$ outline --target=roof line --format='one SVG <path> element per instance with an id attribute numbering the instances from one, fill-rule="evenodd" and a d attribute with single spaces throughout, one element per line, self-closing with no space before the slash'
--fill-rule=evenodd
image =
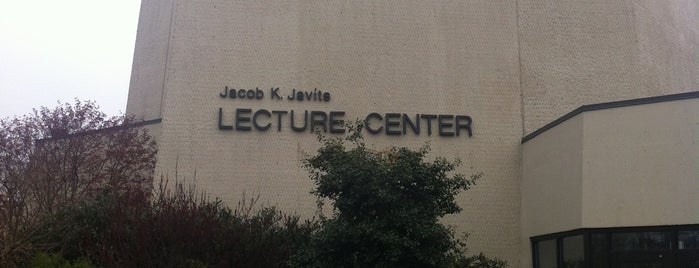
<path id="1" fill-rule="evenodd" d="M 162 118 L 156 118 L 158 119 L 147 120 L 129 124 L 124 126 L 125 125 L 120 125 L 106 128 L 90 130 L 76 133 L 68 134 L 64 136 L 56 137 L 50 137 L 34 140 L 39 143 L 40 143 L 56 139 L 60 139 L 68 137 L 76 137 L 95 134 L 101 133 L 112 130 L 126 128 L 139 127 L 154 124 L 158 124 L 162 122 Z"/>
<path id="2" fill-rule="evenodd" d="M 161 123 L 162 122 L 162 118 L 156 118 L 158 119 L 154 119 L 142 121 L 135 123 L 129 124 L 129 127 L 138 127 L 148 125 Z"/>
<path id="3" fill-rule="evenodd" d="M 696 98 L 699 98 L 699 91 L 698 91 L 675 94 L 633 99 L 618 101 L 594 104 L 584 105 L 564 115 L 527 135 L 522 138 L 521 143 L 524 143 L 530 140 L 544 132 L 583 112 L 615 108 L 664 102 Z"/>

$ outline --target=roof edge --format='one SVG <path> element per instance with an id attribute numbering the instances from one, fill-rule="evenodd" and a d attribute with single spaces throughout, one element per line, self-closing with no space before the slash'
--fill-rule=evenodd
<path id="1" fill-rule="evenodd" d="M 607 109 L 656 103 L 671 101 L 699 98 L 699 91 L 698 91 L 675 94 L 641 98 L 618 101 L 594 104 L 584 105 L 566 114 L 551 122 L 523 137 L 521 141 L 522 144 L 534 138 L 544 132 L 562 123 L 575 116 L 584 112 Z"/>
<path id="2" fill-rule="evenodd" d="M 97 134 L 117 129 L 126 128 L 141 127 L 143 126 L 162 123 L 162 118 L 158 118 L 150 120 L 140 121 L 126 125 L 115 126 L 106 128 L 90 130 L 82 132 L 74 133 L 59 137 L 48 137 L 40 139 L 34 141 L 40 143 L 56 139 L 60 139 L 68 137 L 76 137 L 88 135 Z"/>

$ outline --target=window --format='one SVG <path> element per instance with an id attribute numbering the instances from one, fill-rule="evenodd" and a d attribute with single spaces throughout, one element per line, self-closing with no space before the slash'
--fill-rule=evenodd
<path id="1" fill-rule="evenodd" d="M 537 244 L 537 251 L 539 267 L 542 268 L 557 268 L 557 256 L 556 254 L 557 250 L 556 239 L 543 241 Z"/>
<path id="2" fill-rule="evenodd" d="M 563 268 L 584 268 L 584 235 L 576 235 L 576 236 L 566 237 L 562 238 L 562 248 L 563 264 Z"/>
<path id="3" fill-rule="evenodd" d="M 535 268 L 598 268 L 641 267 L 676 268 L 694 267 L 699 268 L 699 224 L 691 225 L 637 227 L 603 228 L 589 228 L 545 235 L 531 238 L 533 262 Z"/>
<path id="4" fill-rule="evenodd" d="M 608 234 L 602 233 L 597 233 L 595 234 L 591 234 L 591 247 L 590 251 L 591 251 L 590 257 L 591 267 L 609 267 L 609 258 L 608 253 L 610 248 Z"/>
<path id="5" fill-rule="evenodd" d="M 619 251 L 637 251 L 660 250 L 667 250 L 671 249 L 672 242 L 670 241 L 670 232 L 633 232 L 629 233 L 611 233 L 612 245 L 612 250 Z"/>
<path id="6" fill-rule="evenodd" d="M 699 231 L 680 231 L 678 235 L 678 249 L 680 250 L 691 249 L 699 249 Z"/>

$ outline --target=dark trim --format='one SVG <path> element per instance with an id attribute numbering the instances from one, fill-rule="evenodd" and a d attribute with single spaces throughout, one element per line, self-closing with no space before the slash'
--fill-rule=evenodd
<path id="1" fill-rule="evenodd" d="M 665 225 L 643 226 L 619 227 L 612 227 L 590 228 L 582 228 L 571 230 L 559 232 L 536 236 L 530 237 L 531 242 L 536 242 L 548 240 L 553 239 L 560 237 L 564 237 L 582 234 L 589 232 L 600 233 L 632 232 L 664 231 L 667 230 L 683 230 L 687 229 L 692 230 L 699 230 L 699 224 L 685 224 L 681 225 Z"/>
<path id="2" fill-rule="evenodd" d="M 539 258 L 538 259 L 539 254 L 538 251 L 538 244 L 534 240 L 530 238 L 530 245 L 532 256 L 532 261 L 533 267 L 540 267 Z"/>
<path id="3" fill-rule="evenodd" d="M 100 129 L 86 131 L 77 133 L 69 134 L 64 136 L 56 137 L 50 137 L 36 140 L 37 143 L 41 143 L 52 140 L 57 139 L 61 139 L 71 137 L 78 137 L 88 135 L 96 134 L 119 129 L 125 128 L 140 127 L 154 124 L 158 124 L 162 122 L 162 118 L 158 118 L 156 119 L 142 121 L 134 123 L 124 126 L 117 126 Z"/>
<path id="4" fill-rule="evenodd" d="M 129 125 L 129 127 L 137 127 L 149 125 L 154 124 L 158 124 L 162 122 L 162 118 L 158 118 L 156 119 L 148 120 L 135 123 Z"/>
<path id="5" fill-rule="evenodd" d="M 595 268 L 592 265 L 593 254 L 592 249 L 592 243 L 591 234 L 588 232 L 583 234 L 583 236 L 584 242 L 583 240 L 584 260 L 585 260 L 584 265 L 585 268 Z"/>
<path id="6" fill-rule="evenodd" d="M 563 238 L 561 237 L 556 239 L 556 259 L 558 267 L 564 267 L 563 262 L 564 264 L 563 247 Z"/>
<path id="7" fill-rule="evenodd" d="M 521 143 L 524 143 L 533 138 L 546 131 L 583 112 L 615 108 L 664 102 L 696 98 L 699 98 L 699 91 L 676 94 L 642 98 L 618 101 L 594 104 L 584 105 L 574 110 L 555 120 L 527 135 L 522 138 Z"/>
<path id="8" fill-rule="evenodd" d="M 578 229 L 548 234 L 530 237 L 531 242 L 537 242 L 554 239 L 561 237 L 573 236 L 583 234 L 590 228 L 583 228 L 579 229 Z M 592 229 L 597 229 L 595 228 L 591 228 Z"/>

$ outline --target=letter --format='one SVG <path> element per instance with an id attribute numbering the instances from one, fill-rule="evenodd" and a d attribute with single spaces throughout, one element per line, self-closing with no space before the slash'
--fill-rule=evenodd
<path id="1" fill-rule="evenodd" d="M 431 136 L 432 131 L 431 128 L 431 120 L 437 118 L 437 116 L 436 115 L 426 114 L 422 114 L 421 117 L 427 120 L 428 128 L 428 136 Z"/>
<path id="2" fill-rule="evenodd" d="M 304 99 L 304 95 L 302 91 L 298 91 L 300 92 L 297 92 L 296 99 L 298 101 L 303 101 Z"/>
<path id="3" fill-rule="evenodd" d="M 448 128 L 451 128 L 454 124 L 450 122 L 445 122 L 444 119 L 449 119 L 449 120 L 453 119 L 454 115 L 439 115 L 438 120 L 439 135 L 442 136 L 454 136 L 454 132 L 445 130 Z"/>
<path id="4" fill-rule="evenodd" d="M 238 90 L 238 98 L 241 98 L 242 99 L 246 97 L 246 93 L 245 89 L 242 89 Z"/>
<path id="5" fill-rule="evenodd" d="M 260 131 L 264 131 L 268 130 L 271 126 L 271 123 L 267 123 L 267 125 L 263 126 L 258 125 L 257 121 L 257 117 L 261 114 L 263 114 L 267 116 L 267 117 L 271 117 L 271 116 L 270 112 L 264 109 L 260 109 L 254 113 L 252 121 L 255 128 Z"/>
<path id="6" fill-rule="evenodd" d="M 318 101 L 322 101 L 322 91 L 320 90 L 318 90 L 317 94 L 316 92 L 317 98 Z"/>
<path id="7" fill-rule="evenodd" d="M 311 124 L 311 129 L 310 127 L 311 132 L 315 131 L 315 127 L 320 125 L 323 129 L 323 132 L 327 132 L 327 115 L 325 112 L 321 111 L 312 111 L 311 114 L 311 120 L 310 118 Z"/>
<path id="8" fill-rule="evenodd" d="M 272 115 L 273 114 L 277 115 L 277 119 L 278 131 L 279 133 L 281 130 L 281 128 L 282 116 L 288 113 L 287 111 L 272 111 Z"/>
<path id="9" fill-rule="evenodd" d="M 305 90 L 304 94 L 306 98 L 307 102 L 308 101 L 312 100 L 312 94 L 313 96 L 312 92 L 306 91 Z"/>
<path id="10" fill-rule="evenodd" d="M 218 117 L 218 126 L 219 130 L 232 130 L 233 128 L 232 126 L 228 125 L 223 125 L 222 121 L 222 117 L 223 111 L 222 113 L 222 108 L 219 108 Z"/>
<path id="11" fill-rule="evenodd" d="M 237 98 L 236 89 L 232 88 L 229 89 L 229 95 L 228 93 L 229 98 L 234 99 L 236 99 Z"/>
<path id="12" fill-rule="evenodd" d="M 296 93 L 296 89 L 292 89 L 292 91 L 291 95 L 287 96 L 288 100 L 292 100 L 292 102 L 295 98 Z"/>
<path id="13" fill-rule="evenodd" d="M 250 112 L 251 114 L 251 109 L 242 109 L 238 108 L 240 109 L 236 109 L 236 116 L 235 129 L 238 130 L 250 131 L 252 127 L 243 125 L 241 124 L 246 122 L 248 123 L 252 120 L 249 116 Z M 243 114 L 248 114 L 248 116 L 244 118 Z"/>
<path id="14" fill-rule="evenodd" d="M 220 92 L 220 97 L 222 98 L 226 98 L 228 95 L 228 86 L 225 86 L 224 90 L 221 94 Z"/>
<path id="15" fill-rule="evenodd" d="M 246 93 L 248 99 L 253 99 L 255 98 L 255 94 L 256 94 L 254 90 L 251 89 L 247 91 L 247 95 Z"/>
<path id="16" fill-rule="evenodd" d="M 402 131 L 398 130 L 392 128 L 400 125 L 400 120 L 401 114 L 397 113 L 386 113 L 385 116 L 385 121 L 386 131 L 385 131 L 387 135 L 400 135 Z"/>
<path id="17" fill-rule="evenodd" d="M 270 91 L 271 100 L 272 99 L 282 99 L 282 98 L 279 94 L 278 92 L 279 90 L 278 86 L 277 88 L 272 87 Z"/>
<path id="18" fill-rule="evenodd" d="M 256 94 L 256 99 L 263 99 L 264 97 L 264 92 L 257 87 L 256 88 L 255 90 Z"/>
<path id="19" fill-rule="evenodd" d="M 324 94 L 323 92 L 323 99 L 325 102 L 329 102 L 330 100 L 330 94 L 329 92 L 325 92 Z"/>
<path id="20" fill-rule="evenodd" d="M 460 132 L 460 129 L 466 129 L 467 132 L 469 137 L 472 137 L 472 130 L 471 128 L 472 120 L 470 116 L 466 116 L 460 115 L 461 116 L 456 116 L 455 120 L 456 130 L 456 136 L 459 136 Z M 465 124 L 460 123 L 460 119 L 461 120 L 467 121 L 466 122 Z"/>
<path id="21" fill-rule="evenodd" d="M 344 123 L 343 119 L 336 117 L 341 117 L 345 115 L 345 111 L 331 111 L 329 114 L 329 132 L 338 134 L 339 133 L 345 133 Z M 338 127 L 340 128 L 335 128 Z"/>
<path id="22" fill-rule="evenodd" d="M 419 114 L 415 114 L 415 122 L 411 121 L 410 117 L 406 114 L 403 114 L 403 125 L 402 123 L 403 129 L 403 135 L 407 135 L 407 126 L 411 126 L 410 127 L 416 135 L 420 135 L 420 125 Z"/>
<path id="23" fill-rule="evenodd" d="M 383 117 L 379 114 L 374 112 L 367 115 L 367 116 L 364 121 L 365 127 L 369 133 L 374 134 L 378 134 L 383 130 L 383 126 L 379 127 L 378 129 L 374 129 L 370 127 L 370 118 L 375 118 L 379 120 L 379 121 L 383 120 Z"/>
<path id="24" fill-rule="evenodd" d="M 290 117 L 291 125 L 292 130 L 299 132 L 301 132 L 305 131 L 307 127 L 307 122 L 308 113 L 307 109 L 304 113 L 303 123 L 303 127 L 296 127 L 294 123 L 294 113 L 293 109 L 290 113 Z"/>

